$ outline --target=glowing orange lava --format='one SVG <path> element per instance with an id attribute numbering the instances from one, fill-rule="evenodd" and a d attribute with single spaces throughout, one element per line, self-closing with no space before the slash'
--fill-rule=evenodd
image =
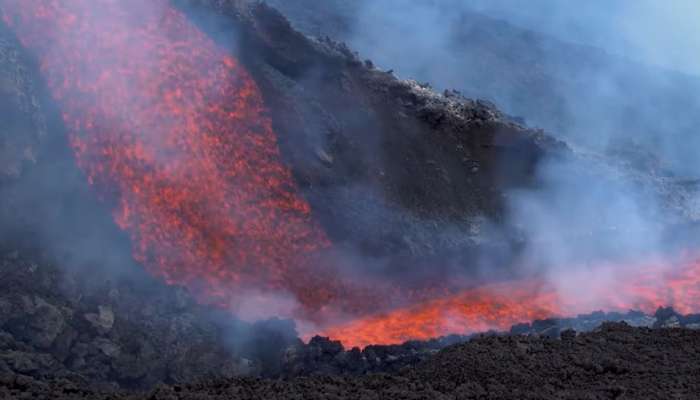
<path id="1" fill-rule="evenodd" d="M 700 311 L 700 263 L 687 261 L 670 270 L 666 265 L 613 269 L 622 275 L 602 279 L 597 270 L 576 278 L 517 281 L 461 290 L 446 286 L 407 290 L 398 283 L 352 281 L 317 260 L 318 252 L 331 246 L 322 229 L 311 218 L 309 205 L 299 193 L 289 169 L 284 165 L 258 86 L 237 60 L 218 47 L 165 0 L 0 0 L 3 19 L 17 34 L 23 44 L 37 55 L 53 96 L 61 107 L 78 165 L 106 200 L 115 199 L 114 219 L 132 238 L 135 258 L 152 273 L 170 283 L 186 285 L 203 301 L 255 316 L 279 315 L 317 323 L 325 333 L 350 345 L 398 343 L 410 339 L 425 339 L 446 334 L 509 328 L 512 324 L 544 317 L 603 309 L 614 310 L 639 309 L 650 311 L 659 306 L 672 305 L 682 312 Z M 574 282 L 577 287 L 566 287 L 565 282 Z"/>
<path id="2" fill-rule="evenodd" d="M 168 282 L 187 285 L 206 295 L 206 300 L 235 307 L 241 292 L 253 288 L 264 293 L 284 291 L 312 308 L 327 301 L 324 289 L 334 282 L 329 276 L 310 272 L 304 256 L 329 245 L 325 235 L 311 219 L 309 206 L 298 193 L 289 170 L 283 166 L 269 117 L 265 113 L 259 88 L 237 61 L 225 53 L 164 0 L 2 0 L 3 19 L 16 31 L 23 44 L 37 54 L 54 97 L 60 103 L 79 166 L 102 192 L 116 193 L 118 204 L 114 212 L 115 221 L 133 237 L 135 258 Z"/>
<path id="3" fill-rule="evenodd" d="M 690 313 L 700 311 L 700 260 L 682 260 L 677 268 L 655 263 L 637 267 L 613 266 L 617 276 L 601 276 L 602 268 L 597 268 L 584 276 L 563 276 L 569 283 L 558 286 L 551 281 L 528 280 L 488 285 L 390 312 L 359 319 L 328 329 L 324 334 L 333 338 L 341 339 L 345 345 L 362 347 L 372 344 L 394 344 L 416 339 L 428 339 L 449 334 L 466 334 L 491 330 L 507 330 L 514 324 L 556 316 L 571 316 L 596 310 L 617 311 L 640 310 L 651 314 L 659 307 L 672 305 L 680 313 Z"/>

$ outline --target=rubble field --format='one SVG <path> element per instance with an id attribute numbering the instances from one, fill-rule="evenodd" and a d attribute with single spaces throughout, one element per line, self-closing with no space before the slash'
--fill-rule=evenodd
<path id="1" fill-rule="evenodd" d="M 298 377 L 290 380 L 238 379 L 204 379 L 197 383 L 159 387 L 146 393 L 119 393 L 87 390 L 65 381 L 38 381 L 26 376 L 3 376 L 0 394 L 6 398 L 69 399 L 312 399 L 669 399 L 694 399 L 700 387 L 700 331 L 687 329 L 661 329 L 635 328 L 623 323 L 606 323 L 594 332 L 578 334 L 571 330 L 563 332 L 560 339 L 537 336 L 482 336 L 465 343 L 448 347 L 421 364 L 404 368 L 394 374 L 372 374 L 356 377 L 336 375 Z"/>

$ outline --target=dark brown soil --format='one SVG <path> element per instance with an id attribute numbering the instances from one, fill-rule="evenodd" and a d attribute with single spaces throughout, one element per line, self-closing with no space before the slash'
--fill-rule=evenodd
<path id="1" fill-rule="evenodd" d="M 71 384 L 59 382 L 41 383 L 22 376 L 5 377 L 0 388 L 0 398 L 20 398 L 82 399 L 87 398 L 112 399 L 697 399 L 700 388 L 700 331 L 685 329 L 663 329 L 633 328 L 626 325 L 609 323 L 596 332 L 577 335 L 569 330 L 560 340 L 529 336 L 484 337 L 445 349 L 429 360 L 415 367 L 408 367 L 394 375 L 376 374 L 359 377 L 306 377 L 286 381 L 253 379 L 215 380 L 180 386 L 164 386 L 147 393 L 101 393 L 83 390 Z"/>

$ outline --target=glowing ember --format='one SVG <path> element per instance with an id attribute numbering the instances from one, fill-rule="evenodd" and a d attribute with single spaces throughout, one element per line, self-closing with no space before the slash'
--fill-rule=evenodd
<path id="1" fill-rule="evenodd" d="M 566 270 L 562 279 L 532 280 L 497 284 L 461 291 L 449 286 L 403 290 L 401 284 L 351 281 L 327 267 L 315 267 L 317 252 L 330 246 L 325 234 L 310 217 L 310 207 L 299 194 L 289 170 L 284 166 L 258 87 L 241 65 L 219 48 L 164 0 L 0 0 L 4 21 L 15 30 L 23 44 L 37 54 L 49 86 L 62 111 L 79 166 L 107 200 L 116 199 L 114 219 L 132 238 L 135 256 L 149 271 L 170 283 L 188 285 L 202 300 L 257 317 L 273 314 L 319 323 L 329 335 L 351 345 L 396 343 L 411 339 L 425 339 L 446 334 L 508 328 L 515 323 L 556 315 L 586 312 L 596 309 L 640 309 L 652 312 L 657 306 L 672 305 L 684 313 L 700 310 L 700 262 L 685 262 L 674 271 L 658 266 L 600 269 L 587 276 L 571 277 Z M 330 326 L 335 317 L 351 318 L 360 314 L 362 318 Z M 602 270 L 620 273 L 596 282 Z"/>
<path id="2" fill-rule="evenodd" d="M 659 307 L 673 305 L 677 311 L 684 313 L 697 312 L 700 308 L 700 260 L 682 262 L 681 267 L 676 268 L 655 264 L 634 268 L 616 266 L 615 270 L 619 276 L 607 277 L 604 281 L 594 272 L 584 277 L 566 276 L 572 286 L 562 285 L 558 289 L 551 284 L 529 280 L 489 285 L 384 314 L 356 320 L 327 330 L 325 334 L 333 338 L 341 339 L 346 346 L 364 346 L 372 344 L 393 344 L 415 339 L 428 339 L 449 334 L 466 334 L 491 330 L 508 330 L 513 324 L 556 316 L 569 316 L 601 309 L 613 311 L 641 310 L 651 314 Z"/>
<path id="3" fill-rule="evenodd" d="M 136 259 L 167 281 L 197 288 L 206 300 L 230 305 L 242 289 L 253 287 L 260 291 L 286 291 L 307 305 L 315 307 L 327 300 L 323 289 L 333 282 L 328 276 L 308 273 L 303 256 L 329 244 L 323 233 L 309 217 L 310 208 L 296 190 L 290 172 L 283 166 L 269 117 L 264 112 L 261 95 L 248 73 L 164 0 L 2 0 L 4 20 L 14 28 L 23 43 L 39 56 L 47 81 L 62 110 L 79 166 L 102 192 L 117 192 L 116 223 L 131 234 Z"/>

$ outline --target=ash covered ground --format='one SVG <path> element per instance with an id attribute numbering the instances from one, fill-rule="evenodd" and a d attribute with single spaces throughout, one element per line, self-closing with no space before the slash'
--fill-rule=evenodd
<path id="1" fill-rule="evenodd" d="M 128 239 L 114 226 L 106 206 L 96 201 L 68 150 L 58 107 L 51 101 L 37 64 L 5 25 L 0 30 L 0 114 L 14 116 L 2 132 L 0 168 L 2 188 L 0 266 L 0 395 L 10 398 L 36 395 L 42 398 L 505 398 L 691 398 L 698 389 L 698 315 L 683 315 L 669 308 L 615 313 L 597 312 L 576 317 L 541 320 L 513 326 L 508 333 L 446 337 L 400 345 L 345 349 L 340 343 L 320 336 L 303 343 L 292 321 L 275 319 L 251 323 L 197 302 L 186 288 L 164 285 L 131 260 Z M 475 276 L 473 284 L 521 275 L 514 261 L 529 249 L 528 232 L 509 226 L 509 193 L 542 186 L 539 168 L 544 161 L 564 160 L 571 182 L 599 181 L 608 186 L 628 181 L 661 201 L 651 209 L 664 250 L 694 246 L 696 210 L 694 183 L 667 171 L 643 150 L 625 152 L 625 158 L 574 151 L 559 133 L 525 127 L 522 119 L 511 117 L 489 101 L 468 99 L 453 91 L 436 92 L 427 85 L 403 80 L 359 57 L 346 45 L 330 39 L 311 39 L 294 30 L 283 15 L 266 5 L 241 1 L 178 0 L 174 2 L 218 42 L 233 47 L 260 87 L 278 137 L 284 160 L 331 240 L 378 278 L 399 274 L 408 288 L 456 276 Z M 579 241 L 591 236 L 616 238 L 615 227 L 600 223 L 595 231 L 565 230 L 565 241 Z M 540 119 L 548 131 L 565 127 L 566 113 L 555 121 Z M 533 108 L 540 113 L 558 100 L 546 93 L 537 97 L 547 104 Z M 342 38 L 344 19 L 339 15 L 338 31 L 318 32 Z M 477 41 L 488 50 L 491 24 Z M 521 103 L 519 112 L 539 116 Z M 612 245 L 600 252 L 617 257 Z M 475 268 L 476 260 L 495 268 Z M 600 327 L 604 321 L 625 321 Z"/>

